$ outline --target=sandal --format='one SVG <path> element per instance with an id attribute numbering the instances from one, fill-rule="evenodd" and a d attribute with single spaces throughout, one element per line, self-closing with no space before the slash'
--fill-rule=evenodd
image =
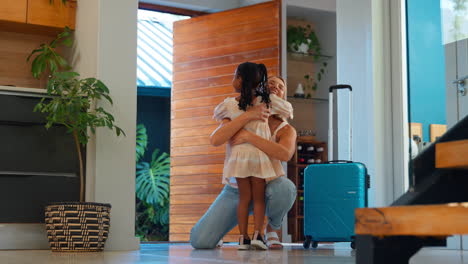
<path id="1" fill-rule="evenodd" d="M 268 248 L 266 244 L 263 240 L 261 234 L 260 236 L 259 231 L 255 231 L 253 236 L 252 238 L 251 245 L 251 249 L 260 250 L 267 250 Z"/>
<path id="2" fill-rule="evenodd" d="M 217 243 L 216 248 L 221 248 L 223 245 L 223 240 L 222 239 Z"/>
<path id="3" fill-rule="evenodd" d="M 266 229 L 265 231 L 265 235 L 266 245 L 267 245 L 269 249 L 282 249 L 283 247 L 282 243 L 279 240 L 278 234 L 275 232 L 274 231 L 270 232 L 266 232 Z"/>
<path id="4" fill-rule="evenodd" d="M 245 238 L 242 234 L 239 238 L 239 241 L 238 250 L 249 250 L 251 247 L 251 240 L 249 238 Z"/>

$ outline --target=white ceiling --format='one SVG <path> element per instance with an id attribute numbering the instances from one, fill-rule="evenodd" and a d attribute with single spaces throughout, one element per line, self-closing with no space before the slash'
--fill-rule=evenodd
<path id="1" fill-rule="evenodd" d="M 289 10 L 289 7 L 295 7 L 312 9 L 320 11 L 332 12 L 336 13 L 336 0 L 284 0 L 288 3 L 287 4 Z"/>
<path id="2" fill-rule="evenodd" d="M 211 13 L 219 12 L 220 11 L 238 8 L 244 6 L 265 2 L 271 0 L 143 0 L 142 2 L 155 4 L 165 6 L 188 9 L 193 10 L 206 12 Z"/>

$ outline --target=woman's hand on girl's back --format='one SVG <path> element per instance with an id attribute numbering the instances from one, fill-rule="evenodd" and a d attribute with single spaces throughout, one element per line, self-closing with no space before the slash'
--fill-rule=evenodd
<path id="1" fill-rule="evenodd" d="M 239 144 L 248 143 L 249 135 L 250 137 L 250 132 L 244 129 L 240 129 L 232 138 L 231 136 L 230 142 L 229 142 L 231 146 L 237 145 Z"/>
<path id="2" fill-rule="evenodd" d="M 270 115 L 270 111 L 265 104 L 260 104 L 248 108 L 246 112 L 251 120 L 261 120 L 267 122 Z"/>

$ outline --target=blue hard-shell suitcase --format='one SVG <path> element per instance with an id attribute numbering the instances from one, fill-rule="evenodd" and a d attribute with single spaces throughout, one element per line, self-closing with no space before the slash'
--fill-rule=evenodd
<path id="1" fill-rule="evenodd" d="M 305 239 L 303 247 L 308 249 L 311 243 L 313 248 L 317 247 L 319 242 L 351 242 L 351 246 L 354 250 L 354 231 L 355 217 L 354 212 L 356 208 L 367 207 L 368 199 L 367 189 L 370 187 L 370 181 L 365 164 L 349 161 L 332 161 L 320 164 L 312 164 L 307 167 L 304 172 L 304 233 Z M 330 98 L 329 103 L 333 102 L 333 90 L 338 89 L 347 89 L 352 90 L 351 86 L 347 85 L 338 85 L 330 87 Z M 330 123 L 329 134 L 329 157 L 333 157 L 332 130 Z M 329 122 L 332 123 L 331 117 Z"/>

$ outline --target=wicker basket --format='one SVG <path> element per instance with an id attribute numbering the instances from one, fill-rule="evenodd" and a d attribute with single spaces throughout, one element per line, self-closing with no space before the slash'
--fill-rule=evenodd
<path id="1" fill-rule="evenodd" d="M 110 212 L 111 204 L 91 203 L 67 202 L 65 203 L 55 203 L 47 206 L 45 210 L 45 220 L 49 244 L 52 251 L 57 252 L 98 252 L 103 250 L 105 242 L 108 236 L 110 224 Z"/>

